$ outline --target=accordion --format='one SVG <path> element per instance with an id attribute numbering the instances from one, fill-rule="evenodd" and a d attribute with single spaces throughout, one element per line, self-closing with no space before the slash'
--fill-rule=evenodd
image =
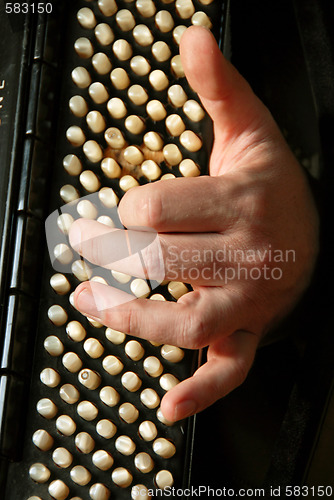
<path id="1" fill-rule="evenodd" d="M 206 172 L 212 139 L 211 123 L 185 79 L 178 51 L 179 39 L 188 25 L 202 25 L 212 30 L 223 46 L 227 5 L 215 0 L 97 0 L 1 3 L 0 22 L 3 32 L 1 43 L 0 103 L 1 157 L 1 212 L 0 216 L 1 252 L 1 488 L 7 500 L 67 499 L 151 498 L 150 491 L 187 486 L 190 477 L 194 419 L 172 424 L 166 420 L 159 409 L 160 399 L 167 390 L 192 373 L 198 362 L 198 355 L 172 346 L 137 340 L 80 315 L 72 305 L 71 293 L 81 280 L 102 278 L 77 260 L 66 243 L 68 229 L 75 216 L 93 218 L 108 225 L 114 225 L 109 213 L 128 189 L 140 184 L 178 176 L 196 176 Z M 190 289 L 180 282 L 161 283 L 155 291 L 145 280 L 135 280 L 122 273 L 109 273 L 110 279 L 140 296 L 144 294 L 155 300 L 176 300 Z M 52 212 L 55 217 L 48 231 L 56 239 L 49 256 L 45 243 L 45 218 Z M 88 199 L 93 192 L 103 202 L 99 209 Z M 61 268 L 70 253 L 69 272 Z M 62 205 L 74 209 L 74 217 L 67 210 L 59 210 Z M 57 262 L 55 270 L 50 263 L 52 259 Z"/>

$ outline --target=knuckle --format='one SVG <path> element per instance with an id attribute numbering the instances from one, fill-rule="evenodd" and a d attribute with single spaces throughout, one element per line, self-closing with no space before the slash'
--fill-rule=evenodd
<path id="1" fill-rule="evenodd" d="M 144 261 L 147 275 L 149 279 L 157 280 L 158 281 L 164 279 L 165 275 L 163 253 L 163 245 L 158 236 L 156 236 L 150 244 L 146 246 L 143 252 Z"/>
<path id="2" fill-rule="evenodd" d="M 154 229 L 158 229 L 161 223 L 163 215 L 162 202 L 160 194 L 158 189 L 154 190 L 148 189 L 146 194 L 139 199 L 137 203 L 137 208 L 140 219 L 142 225 Z"/>
<path id="3" fill-rule="evenodd" d="M 201 348 L 207 345 L 208 333 L 208 324 L 203 314 L 197 312 L 192 311 L 188 317 L 188 323 L 187 336 L 189 337 L 192 348 L 197 349 Z"/>

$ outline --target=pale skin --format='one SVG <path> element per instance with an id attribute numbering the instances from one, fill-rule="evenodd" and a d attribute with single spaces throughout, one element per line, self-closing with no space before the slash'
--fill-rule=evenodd
<path id="1" fill-rule="evenodd" d="M 204 28 L 190 27 L 181 38 L 180 50 L 183 66 L 189 83 L 198 94 L 214 125 L 214 142 L 210 162 L 210 176 L 172 179 L 133 188 L 125 194 L 119 205 L 119 215 L 125 227 L 148 227 L 158 231 L 166 265 L 173 247 L 173 255 L 196 249 L 199 253 L 211 248 L 214 252 L 224 248 L 258 251 L 258 262 L 241 262 L 249 269 L 266 265 L 268 271 L 279 265 L 282 272 L 281 279 L 251 279 L 240 276 L 226 282 L 213 276 L 213 268 L 198 279 L 188 280 L 194 290 L 174 302 L 161 302 L 138 298 L 122 305 L 115 305 L 118 291 L 99 283 L 83 283 L 75 290 L 74 303 L 78 310 L 112 328 L 138 337 L 192 349 L 208 347 L 207 360 L 193 375 L 166 393 L 161 402 L 162 412 L 168 420 L 175 421 L 199 412 L 230 392 L 244 381 L 252 365 L 260 341 L 295 305 L 310 282 L 318 250 L 318 216 L 305 174 L 289 149 L 271 115 L 237 71 L 221 54 L 212 35 Z M 100 236 L 108 234 L 108 228 L 97 222 L 81 219 L 72 225 L 69 242 L 88 260 L 99 265 L 109 250 L 104 236 L 102 249 Z M 293 250 L 296 258 L 276 264 L 269 259 L 268 249 L 283 251 Z M 194 264 L 180 261 L 173 266 L 173 276 L 168 275 L 168 264 L 165 278 L 175 280 L 175 269 L 182 269 L 182 279 Z M 195 265 L 200 271 L 209 264 L 200 262 Z M 222 265 L 237 268 L 234 260 Z M 117 270 L 129 273 L 128 263 L 126 268 Z"/>

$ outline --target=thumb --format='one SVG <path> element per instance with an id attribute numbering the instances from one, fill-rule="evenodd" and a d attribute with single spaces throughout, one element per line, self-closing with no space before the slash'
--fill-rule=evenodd
<path id="1" fill-rule="evenodd" d="M 180 46 L 180 53 L 185 74 L 190 85 L 199 96 L 203 104 L 214 123 L 215 131 L 224 131 L 225 138 L 234 138 L 240 135 L 251 126 L 255 130 L 269 114 L 266 108 L 253 92 L 250 86 L 231 63 L 224 58 L 212 33 L 203 27 L 193 26 L 186 30 L 181 39 Z"/>

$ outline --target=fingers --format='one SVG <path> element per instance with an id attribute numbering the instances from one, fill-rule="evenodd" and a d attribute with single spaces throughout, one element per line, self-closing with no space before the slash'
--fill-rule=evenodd
<path id="1" fill-rule="evenodd" d="M 156 232 L 133 230 L 127 230 L 111 228 L 94 220 L 83 219 L 79 219 L 72 224 L 69 236 L 69 240 L 71 245 L 77 252 L 94 265 L 150 280 L 155 280 L 160 282 L 165 279 L 165 271 L 162 252 L 159 238 Z"/>
<path id="2" fill-rule="evenodd" d="M 70 242 L 73 248 L 88 261 L 95 265 L 151 281 L 154 280 L 160 283 L 165 280 L 174 281 L 180 281 L 199 286 L 220 286 L 233 281 L 237 275 L 237 258 L 231 249 L 230 237 L 215 233 L 204 233 L 158 234 L 154 232 L 113 229 L 92 220 L 81 219 L 73 223 L 70 233 Z M 236 245 L 236 236 L 234 235 L 232 244 Z"/>
<path id="3" fill-rule="evenodd" d="M 122 199 L 118 208 L 120 218 L 124 226 L 128 227 L 143 226 L 152 228 L 160 232 L 208 232 L 221 231 L 228 228 L 236 219 L 237 213 L 234 201 L 242 188 L 241 184 L 226 176 L 223 180 L 206 176 L 195 178 L 178 178 L 156 183 L 148 184 L 129 190 Z"/>
<path id="4" fill-rule="evenodd" d="M 120 290 L 95 282 L 83 282 L 76 290 L 74 296 L 75 307 L 84 314 L 95 319 L 105 325 L 128 334 L 160 343 L 166 343 L 186 348 L 199 348 L 207 345 L 217 335 L 229 335 L 235 330 L 237 322 L 243 324 L 241 305 L 231 297 L 228 292 L 218 288 L 211 288 L 209 293 L 204 287 L 183 296 L 177 302 L 157 301 L 146 299 L 136 299 L 132 296 Z"/>
<path id="5" fill-rule="evenodd" d="M 244 380 L 252 365 L 259 340 L 254 334 L 243 331 L 234 332 L 231 336 L 222 339 L 209 347 L 208 356 L 208 361 L 197 370 L 193 376 L 183 381 L 168 392 L 163 398 L 161 404 L 161 409 L 165 417 L 171 421 L 176 421 L 185 418 L 206 408 L 222 397 L 226 395 L 241 384 Z"/>
<path id="6" fill-rule="evenodd" d="M 183 66 L 187 79 L 192 87 L 198 94 L 204 106 L 211 117 L 216 127 L 232 132 L 234 136 L 240 134 L 265 108 L 256 97 L 248 84 L 235 68 L 223 56 L 212 34 L 203 27 L 189 27 L 182 36 L 180 44 L 180 52 Z"/>

